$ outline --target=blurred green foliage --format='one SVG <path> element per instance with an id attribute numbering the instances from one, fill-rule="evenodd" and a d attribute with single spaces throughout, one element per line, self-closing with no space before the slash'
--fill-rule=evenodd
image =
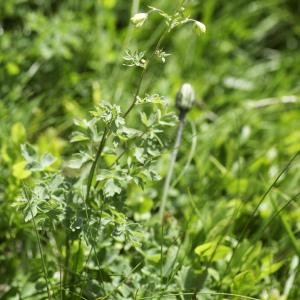
<path id="1" fill-rule="evenodd" d="M 163 65 L 157 59 L 151 66 L 142 84 L 141 95 L 157 93 L 166 96 L 172 110 L 175 93 L 183 82 L 191 82 L 197 91 L 197 104 L 189 115 L 173 179 L 185 172 L 172 186 L 167 209 L 164 246 L 161 250 L 161 232 L 155 221 L 163 183 L 152 184 L 143 191 L 136 188 L 129 189 L 126 204 L 128 217 L 142 225 L 144 240 L 139 253 L 111 241 L 99 245 L 99 256 L 102 260 L 103 270 L 90 270 L 91 278 L 84 292 L 84 298 L 94 299 L 102 288 L 96 279 L 101 275 L 112 294 L 111 299 L 139 299 L 145 296 L 157 295 L 160 274 L 169 290 L 184 292 L 193 291 L 235 293 L 267 300 L 299 300 L 300 211 L 298 198 L 300 174 L 298 156 L 256 210 L 262 196 L 295 153 L 300 150 L 300 50 L 300 2 L 296 0 L 237 0 L 233 1 L 211 0 L 200 1 L 192 0 L 186 2 L 186 13 L 206 24 L 207 34 L 197 37 L 187 23 L 167 36 L 162 45 L 163 51 L 170 54 Z M 74 119 L 86 118 L 93 106 L 104 99 L 125 109 L 131 104 L 139 78 L 139 70 L 124 67 L 122 57 L 126 50 L 151 52 L 164 29 L 164 22 L 160 16 L 151 15 L 142 28 L 136 28 L 128 21 L 135 12 L 147 10 L 150 4 L 172 14 L 181 1 L 165 0 L 136 0 L 128 1 L 106 0 L 83 1 L 77 0 L 7 0 L 0 2 L 0 286 L 0 297 L 4 299 L 42 299 L 45 286 L 38 280 L 42 274 L 37 243 L 32 226 L 24 221 L 23 214 L 12 205 L 20 193 L 21 180 L 32 176 L 25 166 L 20 146 L 27 141 L 37 145 L 40 153 L 50 152 L 58 158 L 53 167 L 58 168 L 75 150 L 69 141 Z M 42 242 L 51 269 L 50 276 L 56 278 L 54 240 L 45 233 Z M 166 173 L 170 149 L 165 149 L 157 168 L 163 177 Z M 71 262 L 77 254 L 83 260 L 76 240 L 69 254 Z M 197 299 L 229 299 L 229 296 L 199 295 Z M 130 122 L 138 127 L 140 120 L 134 112 L 130 117 Z M 190 296 L 169 296 L 165 299 L 194 299 Z M 175 130 L 170 130 L 167 137 L 171 142 L 174 138 Z M 122 277 L 109 277 L 109 273 L 121 273 Z M 234 255 L 228 268 L 228 258 L 234 251 Z M 79 264 L 74 270 L 80 272 L 83 267 Z M 233 250 L 239 241 L 241 246 Z M 287 203 L 283 210 L 277 211 Z"/>

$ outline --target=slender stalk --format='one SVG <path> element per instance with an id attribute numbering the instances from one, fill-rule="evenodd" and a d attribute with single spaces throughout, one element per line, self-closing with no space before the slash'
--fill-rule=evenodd
<path id="1" fill-rule="evenodd" d="M 25 186 L 23 186 L 23 190 L 26 198 L 28 202 L 32 219 L 35 232 L 38 244 L 38 246 L 42 262 L 42 266 L 45 280 L 46 282 L 46 286 L 48 297 L 48 299 L 52 299 L 50 289 L 50 285 L 49 283 L 47 270 L 44 256 L 41 244 L 41 242 L 37 228 L 34 216 L 32 210 L 31 203 L 31 199 Z"/>
<path id="2" fill-rule="evenodd" d="M 294 161 L 300 153 L 300 151 L 297 151 L 291 158 L 282 170 L 268 188 L 262 196 L 260 200 L 254 209 L 250 217 L 247 222 L 243 228 L 240 236 L 235 247 L 234 246 L 233 251 L 229 261 L 228 261 L 224 274 L 227 274 L 231 265 L 234 256 L 241 242 L 245 236 L 246 235 L 246 231 L 256 213 L 263 202 L 268 195 L 283 175 L 284 174 L 288 171 Z M 220 282 L 221 285 L 224 278 L 222 278 Z"/>
<path id="3" fill-rule="evenodd" d="M 82 274 L 86 269 L 89 261 L 91 257 L 91 256 L 93 249 L 100 269 L 100 264 L 97 257 L 96 252 L 94 248 L 95 247 L 92 247 L 89 252 L 85 263 L 83 268 L 80 274 L 80 277 Z M 101 205 L 100 216 L 100 223 L 99 234 L 101 234 L 101 226 L 102 216 L 104 205 L 103 201 Z M 80 296 L 81 295 L 82 295 L 83 290 L 83 286 L 81 286 Z M 83 284 L 86 279 L 87 279 L 87 275 L 86 274 L 84 281 L 83 279 Z M 98 239 L 95 239 L 94 244 L 95 245 L 97 240 Z M 102 280 L 102 275 L 100 275 L 100 276 Z"/>
<path id="4" fill-rule="evenodd" d="M 299 243 L 292 230 L 287 220 L 284 215 L 281 214 L 281 211 L 286 207 L 300 195 L 299 192 L 295 197 L 291 198 L 284 206 L 279 209 L 277 205 L 275 199 L 274 201 L 273 197 L 270 197 L 273 207 L 277 213 L 277 214 L 274 215 L 274 217 L 278 215 L 283 226 L 283 227 L 285 230 L 295 251 L 299 258 L 300 258 L 300 248 Z"/>
<path id="5" fill-rule="evenodd" d="M 63 270 L 61 269 L 63 269 L 61 263 L 60 266 L 60 275 L 59 273 L 60 279 L 59 277 L 60 283 L 60 299 L 63 300 L 63 285 L 62 278 L 63 280 L 62 275 Z"/>
<path id="6" fill-rule="evenodd" d="M 168 26 L 167 26 L 158 40 L 158 41 L 153 51 L 150 56 L 146 65 L 143 69 L 135 94 L 133 100 L 131 104 L 127 110 L 124 114 L 124 118 L 126 118 L 135 105 L 138 99 L 138 96 L 140 92 L 144 76 L 146 72 L 149 68 L 150 63 L 152 62 L 153 58 L 155 55 L 156 51 L 160 49 L 162 43 L 166 37 L 166 36 L 171 30 L 172 29 Z M 174 14 L 175 15 L 180 9 L 187 1 L 188 0 L 183 0 L 178 8 Z"/>
<path id="7" fill-rule="evenodd" d="M 171 181 L 177 156 L 179 147 L 182 139 L 183 129 L 184 129 L 186 112 L 182 110 L 181 109 L 179 116 L 179 123 L 177 131 L 176 138 L 173 150 L 170 159 L 169 166 L 166 178 L 164 183 L 162 199 L 159 213 L 160 219 L 160 223 L 163 224 L 164 213 L 170 186 Z"/>
<path id="8" fill-rule="evenodd" d="M 176 186 L 176 185 L 185 174 L 187 171 L 195 154 L 197 145 L 197 135 L 195 126 L 193 122 L 190 122 L 192 131 L 192 142 L 190 152 L 187 160 L 181 172 L 177 177 L 172 184 L 172 187 Z"/>
<path id="9" fill-rule="evenodd" d="M 124 118 L 126 118 L 135 105 L 137 101 L 138 97 L 141 87 L 144 76 L 146 72 L 146 67 L 144 67 L 139 80 L 136 91 L 134 95 L 134 96 L 133 100 L 131 104 L 127 110 L 124 114 Z"/>
<path id="10" fill-rule="evenodd" d="M 142 263 L 143 262 L 139 262 L 123 279 L 124 280 L 121 280 L 119 284 L 110 292 L 109 293 L 109 294 L 103 297 L 96 297 L 96 300 L 101 300 L 99 299 L 103 300 L 111 298 L 109 297 L 111 296 L 116 292 L 125 281 L 129 279 L 129 278 L 134 272 Z"/>
<path id="11" fill-rule="evenodd" d="M 252 243 L 254 246 L 261 239 L 262 235 L 265 231 L 278 216 L 279 216 L 282 222 L 282 218 L 281 214 L 284 209 L 285 209 L 300 196 L 300 192 L 294 196 L 289 199 L 286 203 L 279 208 L 277 206 L 273 198 L 271 196 L 271 201 L 274 208 L 275 208 L 275 212 L 274 212 L 269 220 L 263 227 L 259 232 L 256 237 Z M 283 225 L 287 232 L 296 253 L 297 253 L 298 257 L 300 257 L 300 251 L 297 240 L 289 227 L 288 229 L 284 226 L 289 226 L 287 223 Z M 244 255 L 244 260 L 246 261 L 254 249 L 254 247 L 251 247 Z M 242 265 L 241 267 L 240 265 L 238 272 L 237 270 L 237 275 L 241 270 Z"/>
<path id="12" fill-rule="evenodd" d="M 63 283 L 63 286 L 65 286 L 67 285 L 68 275 L 69 271 L 68 273 L 69 264 L 70 250 L 69 233 L 67 232 L 65 239 L 65 245 L 66 251 L 64 263 Z M 64 288 L 63 293 L 63 297 L 64 299 L 66 295 L 66 291 Z"/>
<path id="13" fill-rule="evenodd" d="M 150 63 L 150 61 L 151 63 L 156 52 L 160 47 L 168 32 L 169 32 L 169 28 L 167 27 L 159 39 L 156 45 L 154 50 L 150 56 L 150 57 L 147 64 L 143 69 L 140 79 L 137 86 L 136 92 L 135 92 L 133 100 L 131 104 L 127 110 L 124 114 L 124 117 L 125 119 L 134 107 L 138 99 L 138 95 L 139 95 L 144 77 Z"/>
<path id="14" fill-rule="evenodd" d="M 75 275 L 77 272 L 78 265 L 81 249 L 82 242 L 82 238 L 79 237 L 78 246 L 77 252 L 76 253 L 75 260 L 73 268 L 73 274 Z M 71 283 L 75 282 L 74 281 L 75 277 L 74 275 L 73 280 Z"/>
<path id="15" fill-rule="evenodd" d="M 177 273 L 177 272 L 183 265 L 183 263 L 189 252 L 189 250 L 184 248 L 185 247 L 187 248 L 187 246 L 183 244 L 185 244 L 185 240 L 186 234 L 189 228 L 191 222 L 193 218 L 192 218 L 194 211 L 193 213 L 193 209 L 188 219 L 185 224 L 184 229 L 182 232 L 183 234 L 182 242 L 180 243 L 179 244 L 178 249 L 176 253 L 174 261 L 172 265 L 172 270 L 165 286 L 165 290 L 168 288 L 171 283 L 171 282 Z M 182 252 L 184 253 L 179 262 L 179 255 L 182 248 L 183 248 L 183 251 Z M 189 195 L 189 197 L 191 197 L 189 189 L 187 191 Z M 178 266 L 175 267 L 175 266 L 178 261 Z M 180 241 L 180 236 L 179 239 Z"/>
<path id="16" fill-rule="evenodd" d="M 123 86 L 124 88 L 124 84 L 120 79 L 121 61 L 121 57 L 119 56 L 112 73 L 112 77 L 115 81 L 121 83 L 117 85 L 116 89 L 113 89 L 113 97 L 112 101 L 114 101 L 119 98 L 122 92 Z M 133 24 L 130 23 L 122 46 L 120 50 L 122 54 L 129 44 L 131 39 L 134 27 Z M 140 0 L 132 0 L 131 8 L 130 17 L 133 17 L 139 10 L 140 4 Z"/>
<path id="17" fill-rule="evenodd" d="M 162 292 L 163 282 L 163 262 L 164 264 L 163 257 L 163 242 L 161 242 L 160 249 L 160 256 L 161 254 L 160 263 L 160 269 L 161 285 L 161 290 Z M 164 237 L 164 227 L 162 223 L 161 228 L 161 241 L 163 241 Z"/>
<path id="18" fill-rule="evenodd" d="M 89 173 L 87 187 L 86 195 L 84 201 L 85 214 L 87 219 L 88 231 L 88 235 L 90 236 L 91 231 L 89 223 L 90 223 L 90 220 L 88 212 L 88 207 L 87 205 L 89 201 L 91 188 L 96 168 L 98 162 L 104 149 L 107 139 L 110 135 L 110 131 L 105 126 L 103 134 L 96 153 L 95 158 L 93 162 Z M 95 247 L 96 243 L 96 238 L 95 240 L 93 236 L 92 238 L 93 242 L 92 241 L 91 247 L 95 255 L 97 264 L 100 270 L 100 263 L 98 259 Z M 89 255 L 86 262 L 85 267 L 90 259 L 90 255 Z M 80 241 L 78 252 L 79 254 L 81 247 L 81 243 Z M 79 293 L 82 293 L 82 288 L 81 286 L 81 292 Z"/>
<path id="19" fill-rule="evenodd" d="M 90 192 L 93 179 L 98 160 L 102 153 L 105 146 L 106 141 L 109 135 L 109 132 L 106 126 L 104 129 L 104 131 L 100 143 L 95 156 L 95 160 L 94 160 L 90 170 L 88 179 L 86 196 L 85 199 L 85 203 L 86 205 L 89 201 Z M 87 214 L 87 211 L 86 212 Z"/>

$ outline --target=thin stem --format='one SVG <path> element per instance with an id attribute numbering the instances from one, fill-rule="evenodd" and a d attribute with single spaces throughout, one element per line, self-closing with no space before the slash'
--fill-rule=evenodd
<path id="1" fill-rule="evenodd" d="M 97 163 L 101 155 L 105 145 L 107 139 L 109 135 L 109 133 L 107 129 L 107 127 L 105 127 L 104 130 L 99 146 L 96 153 L 95 160 L 94 160 L 90 170 L 88 179 L 86 196 L 85 199 L 85 204 L 87 204 L 89 200 L 90 193 L 93 177 L 94 179 L 94 175 Z"/>
<path id="2" fill-rule="evenodd" d="M 101 300 L 109 299 L 109 297 L 113 295 L 120 287 L 134 272 L 142 263 L 143 262 L 139 262 L 123 279 L 124 280 L 121 280 L 119 284 L 107 295 L 102 298 L 103 297 L 99 298 L 101 297 L 96 297 L 96 300 L 98 300 L 103 299 Z"/>
<path id="3" fill-rule="evenodd" d="M 254 246 L 260 240 L 262 235 L 264 232 L 278 216 L 281 216 L 281 212 L 300 196 L 300 192 L 288 200 L 285 204 L 278 208 L 272 197 L 271 196 L 271 201 L 275 209 L 275 211 L 269 220 L 263 227 L 258 234 L 252 243 Z M 296 239 L 290 237 L 294 234 L 290 230 L 288 233 L 289 238 L 291 238 L 294 248 L 298 256 L 300 257 L 300 253 L 298 244 L 297 243 Z M 247 260 L 254 249 L 256 247 L 253 247 L 249 249 L 249 251 L 244 254 L 244 260 L 247 261 Z M 236 273 L 237 274 L 241 272 L 241 270 L 242 266 L 241 265 Z"/>
<path id="4" fill-rule="evenodd" d="M 23 186 L 23 190 L 26 198 L 29 204 L 30 211 L 32 219 L 35 232 L 38 244 L 38 246 L 42 262 L 43 271 L 45 280 L 46 281 L 46 285 L 48 297 L 48 299 L 52 299 L 50 291 L 50 287 L 46 265 L 42 248 L 40 239 L 37 228 L 34 216 L 32 210 L 31 203 L 31 199 L 25 186 Z"/>
<path id="5" fill-rule="evenodd" d="M 300 193 L 297 193 L 295 197 L 291 198 L 284 206 L 279 209 L 273 197 L 270 197 L 272 205 L 277 213 L 277 214 L 274 215 L 274 217 L 278 215 L 279 215 L 281 223 L 282 223 L 283 227 L 285 230 L 295 251 L 299 258 L 300 258 L 300 248 L 299 243 L 292 230 L 287 220 L 284 215 L 281 214 L 281 211 L 286 207 L 300 195 Z"/>
<path id="6" fill-rule="evenodd" d="M 127 110 L 124 114 L 124 118 L 126 118 L 131 111 L 135 105 L 138 99 L 138 97 L 141 87 L 144 76 L 146 72 L 146 67 L 144 67 L 142 72 L 138 84 L 136 91 L 134 95 L 134 99 L 131 104 Z"/>
<path id="7" fill-rule="evenodd" d="M 282 170 L 271 184 L 263 195 L 258 203 L 254 209 L 250 217 L 245 225 L 242 230 L 242 232 L 238 240 L 236 245 L 233 249 L 233 251 L 229 261 L 227 264 L 224 274 L 228 274 L 229 268 L 231 264 L 236 251 L 246 234 L 246 231 L 256 213 L 263 202 L 267 196 L 271 191 L 273 188 L 277 183 L 284 173 L 286 173 L 290 167 L 293 162 L 297 157 L 300 153 L 300 151 L 299 151 L 295 153 Z M 220 283 L 221 285 L 224 278 L 222 278 Z"/>
<path id="8" fill-rule="evenodd" d="M 94 248 L 92 247 L 89 252 L 84 266 L 80 274 L 80 277 L 81 275 L 86 269 L 91 256 L 92 252 Z M 101 220 L 102 222 L 102 217 L 104 206 L 104 202 L 101 203 L 100 218 L 100 224 L 99 233 L 100 235 L 102 230 L 101 226 L 102 224 Z M 81 290 L 80 294 L 82 295 L 83 290 L 83 286 L 81 286 Z M 83 283 L 87 278 L 87 273 L 84 280 L 83 279 Z M 95 239 L 94 244 L 98 243 L 97 242 L 97 239 Z M 97 256 L 97 261 L 99 264 L 98 258 Z M 94 250 L 94 252 L 96 256 L 96 252 Z M 102 280 L 102 275 L 100 275 L 101 277 Z"/>
<path id="9" fill-rule="evenodd" d="M 88 179 L 86 196 L 84 200 L 85 214 L 87 219 L 88 231 L 88 235 L 89 237 L 91 233 L 90 224 L 90 220 L 88 212 L 88 207 L 87 205 L 89 201 L 91 188 L 96 168 L 99 158 L 100 158 L 106 143 L 107 139 L 110 135 L 110 131 L 105 126 L 104 131 L 95 156 L 95 160 L 93 162 L 90 170 Z M 98 259 L 95 247 L 95 242 L 93 236 L 92 238 L 93 242 L 91 243 L 91 247 L 94 252 L 96 259 L 97 264 L 100 270 L 100 263 Z M 79 246 L 78 253 L 80 252 L 81 244 L 80 242 Z M 90 255 L 89 255 L 87 260 L 86 265 L 90 257 Z M 82 294 L 82 289 L 81 292 Z"/>
<path id="10" fill-rule="evenodd" d="M 126 118 L 131 111 L 135 105 L 138 99 L 138 95 L 139 95 L 144 77 L 145 74 L 148 69 L 148 67 L 154 56 L 156 52 L 160 47 L 162 43 L 165 38 L 167 33 L 169 32 L 169 28 L 167 27 L 159 39 L 156 45 L 154 50 L 150 56 L 150 57 L 146 66 L 144 67 L 139 81 L 138 84 L 133 100 L 131 104 L 127 110 L 124 114 L 124 118 Z"/>
<path id="11" fill-rule="evenodd" d="M 171 31 L 171 27 L 169 26 L 167 26 L 160 37 L 155 47 L 155 48 L 149 58 L 148 61 L 147 65 L 144 67 L 136 90 L 133 101 L 127 110 L 124 115 L 124 117 L 125 119 L 135 105 L 138 99 L 138 96 L 141 89 L 141 87 L 143 80 L 145 74 L 148 69 L 150 62 L 152 62 L 154 56 L 157 50 L 159 50 L 159 49 L 167 34 Z M 183 0 L 181 3 L 181 4 L 174 14 L 175 15 L 179 10 L 187 1 L 188 0 Z"/>
<path id="12" fill-rule="evenodd" d="M 176 185 L 185 174 L 187 171 L 195 154 L 197 145 L 197 135 L 195 126 L 193 122 L 190 122 L 192 131 L 192 138 L 191 149 L 186 163 L 183 168 L 181 172 L 177 177 L 172 184 L 172 187 L 175 187 Z"/>
<path id="13" fill-rule="evenodd" d="M 63 279 L 63 285 L 66 286 L 68 277 L 69 260 L 70 254 L 70 248 L 69 235 L 67 232 L 66 236 L 65 243 L 66 250 L 64 266 L 65 272 L 64 270 Z M 65 289 L 63 292 L 64 294 L 64 299 L 65 297 L 65 291 L 66 293 Z"/>
<path id="14" fill-rule="evenodd" d="M 192 211 L 188 219 L 185 224 L 185 226 L 183 232 L 183 236 L 181 244 L 180 242 L 179 244 L 174 261 L 172 265 L 172 270 L 165 286 L 165 290 L 168 288 L 180 267 L 182 267 L 183 263 L 189 252 L 188 249 L 183 249 L 183 253 L 184 253 L 183 257 L 179 260 L 179 253 L 181 249 L 182 249 L 185 242 L 186 234 L 189 228 L 189 226 L 192 220 L 192 216 L 194 212 Z M 189 189 L 187 191 L 189 195 L 189 197 L 191 197 Z M 178 260 L 178 266 L 175 268 L 176 263 Z M 180 236 L 179 239 L 177 240 L 180 240 Z M 187 248 L 186 244 L 185 247 Z"/>
<path id="15" fill-rule="evenodd" d="M 73 273 L 76 274 L 77 272 L 77 271 L 79 260 L 81 249 L 82 243 L 82 239 L 83 238 L 79 237 L 78 246 L 77 252 L 76 253 L 74 265 L 73 269 Z"/>
<path id="16" fill-rule="evenodd" d="M 161 225 L 161 237 L 160 254 L 161 255 L 160 262 L 160 269 L 161 285 L 161 290 L 163 286 L 163 247 L 164 231 L 164 227 L 162 223 Z"/>
<path id="17" fill-rule="evenodd" d="M 119 56 L 112 73 L 112 78 L 114 78 L 115 82 L 119 82 L 119 83 L 116 88 L 116 89 L 113 90 L 113 97 L 112 101 L 114 101 L 120 97 L 124 84 L 120 79 L 120 74 L 121 66 L 120 68 L 121 62 L 121 57 Z M 120 50 L 122 54 L 129 44 L 132 36 L 133 28 L 134 30 L 134 26 L 130 21 L 129 25 L 123 44 Z M 140 5 L 140 0 L 132 0 L 131 8 L 130 17 L 132 17 L 137 13 L 138 13 Z"/>
<path id="18" fill-rule="evenodd" d="M 185 118 L 186 112 L 181 110 L 180 112 L 179 119 L 179 125 L 177 130 L 176 139 L 172 154 L 170 159 L 168 171 L 165 181 L 163 189 L 163 194 L 159 213 L 160 217 L 160 222 L 162 225 L 163 221 L 165 208 L 170 186 L 171 181 L 176 160 L 178 152 L 178 151 L 182 138 L 183 131 L 185 123 Z"/>

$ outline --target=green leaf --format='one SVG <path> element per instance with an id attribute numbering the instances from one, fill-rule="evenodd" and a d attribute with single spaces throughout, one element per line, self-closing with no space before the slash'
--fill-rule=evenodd
<path id="1" fill-rule="evenodd" d="M 15 144 L 19 144 L 24 142 L 26 138 L 26 131 L 22 123 L 18 122 L 14 124 L 13 125 L 11 129 L 11 136 L 12 140 Z"/>
<path id="2" fill-rule="evenodd" d="M 26 143 L 21 145 L 21 153 L 24 158 L 27 162 L 31 162 L 37 160 L 38 157 L 36 149 L 31 145 Z"/>
<path id="3" fill-rule="evenodd" d="M 43 170 L 42 166 L 41 166 L 40 162 L 36 161 L 31 161 L 33 162 L 29 162 L 27 163 L 25 168 L 27 169 L 25 170 L 35 171 L 39 171 Z"/>
<path id="4" fill-rule="evenodd" d="M 117 186 L 115 182 L 112 178 L 107 180 L 104 186 L 104 190 L 103 191 L 105 196 L 108 197 L 112 197 L 116 194 L 120 194 L 121 193 L 121 189 L 118 185 Z"/>
<path id="5" fill-rule="evenodd" d="M 176 260 L 176 256 L 178 251 L 178 247 L 176 246 L 171 246 L 168 250 L 166 257 L 165 263 L 163 267 L 163 275 L 164 277 L 168 275 L 169 275 L 170 271 L 171 273 L 174 266 Z"/>
<path id="6" fill-rule="evenodd" d="M 70 141 L 72 143 L 84 141 L 89 140 L 89 139 L 84 133 L 76 131 L 76 132 L 73 133 Z"/>
<path id="7" fill-rule="evenodd" d="M 71 159 L 68 163 L 67 166 L 72 169 L 79 169 L 86 163 L 92 159 L 87 155 L 89 154 L 83 153 L 76 153 L 78 154 L 74 154 Z"/>
<path id="8" fill-rule="evenodd" d="M 14 177 L 16 177 L 18 179 L 24 179 L 30 176 L 31 174 L 31 172 L 30 171 L 25 169 L 26 163 L 25 161 L 20 161 L 22 162 L 15 163 L 13 166 L 12 172 Z"/>
<path id="9" fill-rule="evenodd" d="M 230 252 L 231 254 L 231 248 L 228 247 L 223 245 L 219 245 L 217 246 L 217 242 L 209 242 L 204 244 L 203 244 L 196 247 L 194 251 L 195 251 L 195 253 L 201 257 L 208 258 L 214 253 L 214 256 L 213 261 L 214 261 L 225 258 Z"/>
<path id="10" fill-rule="evenodd" d="M 42 155 L 40 163 L 41 163 L 41 167 L 44 169 L 53 164 L 56 160 L 56 159 L 53 155 L 49 153 L 46 153 Z"/>
<path id="11" fill-rule="evenodd" d="M 37 206 L 33 204 L 28 204 L 24 210 L 25 220 L 25 222 L 29 222 L 30 221 L 36 216 L 38 211 L 37 210 Z"/>
<path id="12" fill-rule="evenodd" d="M 134 151 L 134 155 L 138 162 L 141 162 L 139 163 L 144 164 L 145 160 L 144 155 L 143 157 L 144 151 L 144 149 L 142 148 L 136 147 Z"/>
<path id="13" fill-rule="evenodd" d="M 252 290 L 256 283 L 256 278 L 253 272 L 251 271 L 244 271 L 234 277 L 233 282 L 233 286 L 234 290 L 240 293 L 247 293 L 247 292 Z"/>
<path id="14" fill-rule="evenodd" d="M 142 123 L 147 127 L 149 126 L 149 122 L 147 116 L 144 112 L 141 112 L 140 115 Z"/>

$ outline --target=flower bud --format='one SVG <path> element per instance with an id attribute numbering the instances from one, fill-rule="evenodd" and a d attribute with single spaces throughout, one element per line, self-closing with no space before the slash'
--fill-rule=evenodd
<path id="1" fill-rule="evenodd" d="M 192 107 L 193 104 L 195 100 L 195 92 L 191 84 L 187 83 L 184 83 L 179 91 L 177 92 L 176 97 L 176 105 L 179 110 L 185 111 L 189 111 Z"/>
<path id="2" fill-rule="evenodd" d="M 148 14 L 146 13 L 139 13 L 135 14 L 131 19 L 131 22 L 137 27 L 141 27 L 144 23 L 148 17 Z"/>
<path id="3" fill-rule="evenodd" d="M 198 21 L 194 21 L 194 28 L 197 34 L 200 35 L 206 32 L 206 28 L 205 24 L 202 23 Z"/>

